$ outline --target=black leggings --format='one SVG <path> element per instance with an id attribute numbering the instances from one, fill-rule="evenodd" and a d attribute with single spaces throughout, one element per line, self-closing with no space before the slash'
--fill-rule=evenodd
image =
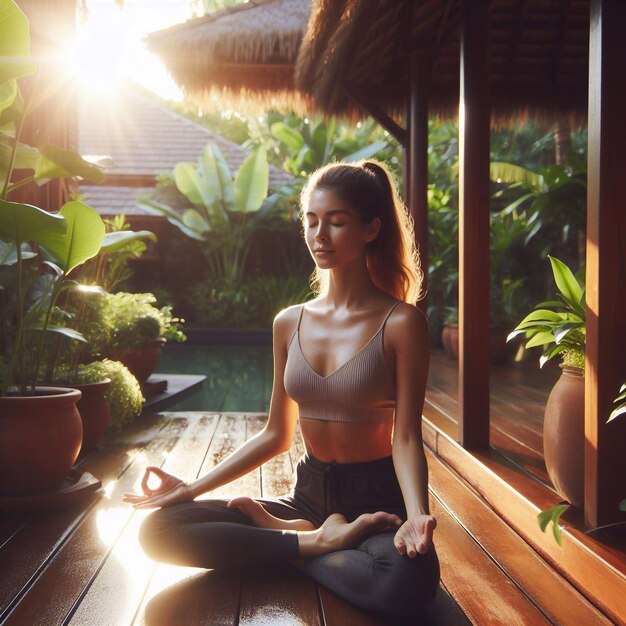
<path id="1" fill-rule="evenodd" d="M 147 554 L 155 560 L 181 565 L 225 570 L 299 558 L 298 540 L 295 532 L 258 528 L 239 510 L 226 508 L 228 500 L 210 499 L 176 505 L 158 510 L 146 518 L 140 530 L 140 541 Z M 354 548 L 307 559 L 303 570 L 318 582 L 353 604 L 367 610 L 379 611 L 398 616 L 410 615 L 430 600 L 435 594 L 439 580 L 439 562 L 433 545 L 426 554 L 412 558 L 398 553 L 393 543 L 394 531 L 368 537 Z M 361 514 L 381 510 L 397 514 L 404 520 L 406 513 L 391 457 L 369 462 L 344 464 L 323 463 L 310 456 L 304 456 L 298 464 L 296 486 L 289 496 L 273 499 L 257 499 L 272 515 L 284 519 L 304 518 L 319 526 L 332 512 L 342 513 L 350 522 Z"/>

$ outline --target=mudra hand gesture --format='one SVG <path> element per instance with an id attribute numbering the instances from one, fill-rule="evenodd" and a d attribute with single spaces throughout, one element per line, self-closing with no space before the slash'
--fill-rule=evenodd
<path id="1" fill-rule="evenodd" d="M 436 527 L 437 523 L 436 519 L 432 516 L 423 514 L 410 517 L 398 530 L 395 535 L 394 544 L 400 554 L 407 554 L 408 557 L 413 558 L 418 554 L 425 554 L 432 542 L 433 531 Z"/>
<path id="2" fill-rule="evenodd" d="M 132 493 L 125 493 L 122 501 L 131 503 L 136 508 L 147 508 L 164 507 L 183 502 L 188 502 L 194 499 L 190 491 L 188 485 L 180 479 L 155 466 L 147 466 L 141 484 L 143 495 Z M 160 484 L 156 489 L 152 489 L 147 485 L 151 473 L 160 479 Z"/>

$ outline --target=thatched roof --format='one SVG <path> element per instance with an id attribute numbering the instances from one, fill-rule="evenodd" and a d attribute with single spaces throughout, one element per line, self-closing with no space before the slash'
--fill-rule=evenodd
<path id="1" fill-rule="evenodd" d="M 146 38 L 148 48 L 160 56 L 175 80 L 184 91 L 187 100 L 205 107 L 235 107 L 242 102 L 281 106 L 286 104 L 297 110 L 306 110 L 310 104 L 309 99 L 294 89 L 294 67 L 300 45 L 308 24 L 312 0 L 249 0 L 249 2 L 203 16 L 151 34 Z"/>
<path id="2" fill-rule="evenodd" d="M 459 96 L 459 55 L 461 0 L 335 0 L 313 0 L 312 17 L 297 60 L 296 85 L 313 96 L 316 105 L 328 114 L 361 115 L 346 91 L 391 113 L 402 113 L 408 92 L 409 62 L 412 53 L 422 53 L 432 56 L 432 80 L 430 99 L 432 110 L 445 116 L 456 116 Z M 552 0 L 491 0 L 489 13 L 490 94 L 494 119 L 503 121 L 529 113 L 534 116 L 554 118 L 567 113 L 580 120 L 586 114 L 588 82 L 589 0 L 556 1 Z"/>

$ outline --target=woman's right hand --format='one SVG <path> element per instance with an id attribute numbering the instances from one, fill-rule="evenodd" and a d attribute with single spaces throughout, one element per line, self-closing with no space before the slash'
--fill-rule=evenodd
<path id="1" fill-rule="evenodd" d="M 188 502 L 193 500 L 193 495 L 190 490 L 188 485 L 180 479 L 155 466 L 147 466 L 141 484 L 143 494 L 128 493 L 124 494 L 123 501 L 131 503 L 136 509 L 145 508 L 165 507 L 184 502 Z M 151 473 L 160 479 L 160 485 L 155 489 L 148 488 L 148 481 Z"/>

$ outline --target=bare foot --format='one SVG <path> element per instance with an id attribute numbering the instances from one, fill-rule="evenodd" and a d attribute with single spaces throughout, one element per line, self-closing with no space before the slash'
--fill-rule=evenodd
<path id="1" fill-rule="evenodd" d="M 396 530 L 402 524 L 402 520 L 396 515 L 380 511 L 375 513 L 361 515 L 349 524 L 344 516 L 337 513 L 330 515 L 317 531 L 298 533 L 300 556 L 305 557 L 315 556 L 353 547 L 367 536 L 383 532 Z"/>
<path id="2" fill-rule="evenodd" d="M 284 530 L 309 531 L 315 530 L 316 527 L 310 521 L 302 519 L 286 520 L 278 518 L 272 515 L 257 501 L 249 497 L 238 497 L 229 501 L 228 508 L 237 508 L 250 518 L 257 527 L 263 528 Z"/>

